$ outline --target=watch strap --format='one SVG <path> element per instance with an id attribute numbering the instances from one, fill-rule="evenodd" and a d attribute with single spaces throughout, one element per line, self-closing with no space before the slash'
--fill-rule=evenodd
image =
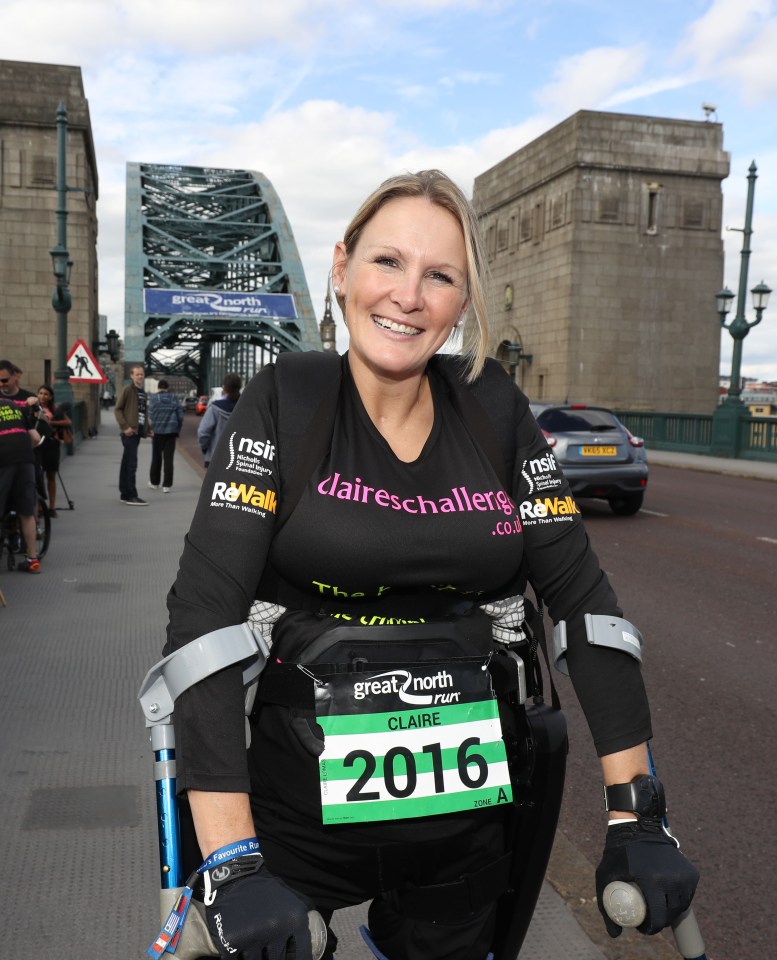
<path id="1" fill-rule="evenodd" d="M 604 788 L 605 807 L 607 811 L 627 811 L 635 813 L 638 817 L 650 817 L 659 818 L 664 816 L 666 812 L 665 794 L 662 784 L 656 777 L 645 774 L 635 778 L 631 782 L 612 785 Z"/>

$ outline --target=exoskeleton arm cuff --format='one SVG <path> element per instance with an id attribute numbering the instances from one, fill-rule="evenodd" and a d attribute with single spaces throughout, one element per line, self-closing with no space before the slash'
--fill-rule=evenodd
<path id="1" fill-rule="evenodd" d="M 628 654 L 641 663 L 643 642 L 641 633 L 635 626 L 625 619 L 611 616 L 587 613 L 584 617 L 587 641 L 590 646 L 613 649 Z M 566 621 L 561 620 L 554 628 L 552 637 L 554 666 L 561 672 L 568 675 L 569 671 L 566 661 L 567 645 Z"/>
<path id="2" fill-rule="evenodd" d="M 198 638 L 173 652 L 151 668 L 143 682 L 138 697 L 148 725 L 160 723 L 173 712 L 175 699 L 183 692 L 206 677 L 238 662 L 243 662 L 243 681 L 246 686 L 251 685 L 261 672 L 269 655 L 269 648 L 259 629 L 254 631 L 249 623 L 242 623 L 217 630 Z"/>

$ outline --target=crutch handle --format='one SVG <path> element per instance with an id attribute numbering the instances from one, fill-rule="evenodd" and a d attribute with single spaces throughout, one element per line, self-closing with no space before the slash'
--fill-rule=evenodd
<path id="1" fill-rule="evenodd" d="M 204 905 L 199 901 L 193 900 L 172 960 L 202 960 L 207 957 L 220 957 L 220 952 L 212 939 L 207 924 Z M 320 913 L 311 909 L 308 913 L 308 921 L 311 938 L 312 958 L 318 960 L 323 955 L 327 940 L 327 927 Z M 182 888 L 173 889 L 164 889 L 160 891 L 160 902 L 162 922 L 166 920 L 181 893 Z"/>
<path id="2" fill-rule="evenodd" d="M 624 881 L 613 881 L 606 886 L 603 895 L 604 908 L 612 921 L 623 927 L 636 927 L 644 922 L 647 910 L 644 898 L 638 885 Z M 672 929 L 679 952 L 685 960 L 705 960 L 705 946 L 692 907 L 690 907 L 672 923 Z"/>

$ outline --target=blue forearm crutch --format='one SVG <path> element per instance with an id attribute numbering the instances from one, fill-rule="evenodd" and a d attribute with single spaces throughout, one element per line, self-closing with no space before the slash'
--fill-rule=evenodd
<path id="1" fill-rule="evenodd" d="M 246 623 L 216 631 L 199 638 L 164 658 L 149 671 L 142 684 L 138 696 L 150 732 L 153 753 L 160 870 L 160 903 L 163 922 L 177 908 L 185 882 L 179 806 L 176 794 L 175 741 L 172 718 L 175 699 L 185 690 L 206 677 L 235 663 L 243 663 L 243 683 L 248 689 L 263 668 L 270 653 L 263 636 Z M 175 943 L 168 948 L 178 960 L 193 960 L 200 957 L 220 955 L 210 937 L 199 903 L 194 903 L 187 922 Z M 166 949 L 163 943 L 157 952 L 161 955 Z"/>
<path id="2" fill-rule="evenodd" d="M 178 803 L 176 793 L 175 752 L 173 725 L 169 718 L 165 723 L 156 724 L 151 727 L 151 744 L 154 757 L 154 770 L 160 868 L 160 884 L 163 889 L 180 887 L 184 883 Z"/>

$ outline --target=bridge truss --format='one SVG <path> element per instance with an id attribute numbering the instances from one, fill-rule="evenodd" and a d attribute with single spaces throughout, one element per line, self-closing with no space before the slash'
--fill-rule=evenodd
<path id="1" fill-rule="evenodd" d="M 125 336 L 125 360 L 144 363 L 150 375 L 188 376 L 201 392 L 220 385 L 226 372 L 238 372 L 247 379 L 282 351 L 321 349 L 321 339 L 296 244 L 279 198 L 267 177 L 252 171 L 131 163 L 127 165 Z M 186 303 L 173 309 L 170 304 L 176 300 Z M 219 303 L 233 304 L 220 312 Z M 261 303 L 261 309 L 247 305 Z"/>

